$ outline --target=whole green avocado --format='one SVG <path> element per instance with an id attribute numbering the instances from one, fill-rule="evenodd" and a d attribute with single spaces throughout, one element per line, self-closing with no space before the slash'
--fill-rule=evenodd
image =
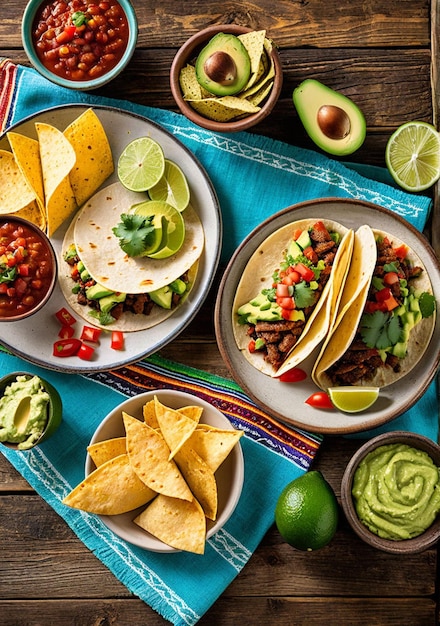
<path id="1" fill-rule="evenodd" d="M 356 104 L 346 96 L 313 79 L 306 79 L 293 91 L 293 101 L 302 123 L 307 133 L 319 148 L 333 155 L 342 156 L 355 152 L 363 143 L 366 135 L 366 122 L 363 114 Z"/>
<path id="2" fill-rule="evenodd" d="M 246 85 L 249 80 L 251 71 L 251 64 L 249 55 L 245 47 L 238 37 L 231 34 L 217 33 L 209 42 L 198 55 L 195 66 L 197 80 L 202 87 L 212 94 L 219 96 L 233 95 L 239 93 Z"/>

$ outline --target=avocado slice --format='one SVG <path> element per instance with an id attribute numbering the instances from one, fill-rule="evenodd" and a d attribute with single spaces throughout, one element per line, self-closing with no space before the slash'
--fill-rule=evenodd
<path id="1" fill-rule="evenodd" d="M 195 65 L 195 69 L 197 80 L 202 87 L 212 94 L 219 96 L 224 96 L 236 94 L 243 90 L 249 80 L 251 72 L 251 63 L 249 55 L 245 47 L 237 36 L 220 32 L 213 37 L 198 55 Z"/>
<path id="2" fill-rule="evenodd" d="M 98 300 L 106 296 L 111 296 L 114 292 L 103 286 L 97 283 L 86 289 L 86 297 L 91 300 Z"/>
<path id="3" fill-rule="evenodd" d="M 153 301 L 158 305 L 165 309 L 171 309 L 173 292 L 169 285 L 163 287 L 153 291 L 149 292 L 149 295 Z"/>
<path id="4" fill-rule="evenodd" d="M 313 79 L 306 79 L 293 91 L 293 101 L 302 123 L 307 133 L 317 146 L 328 153 L 339 156 L 347 155 L 356 151 L 363 144 L 366 134 L 366 122 L 363 114 L 354 102 L 342 94 Z"/>
<path id="5" fill-rule="evenodd" d="M 126 297 L 126 293 L 119 293 L 113 292 L 111 295 L 105 296 L 99 299 L 99 303 L 100 309 L 103 313 L 109 313 L 114 306 L 119 303 L 125 301 Z"/>

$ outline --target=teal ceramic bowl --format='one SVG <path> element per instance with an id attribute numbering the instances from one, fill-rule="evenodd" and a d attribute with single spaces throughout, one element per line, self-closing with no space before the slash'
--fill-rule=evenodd
<path id="1" fill-rule="evenodd" d="M 56 0 L 30 0 L 25 9 L 22 20 L 22 27 L 21 29 L 23 46 L 29 60 L 35 69 L 43 76 L 57 85 L 68 88 L 82 91 L 93 90 L 103 86 L 111 81 L 122 72 L 129 62 L 135 50 L 138 33 L 138 24 L 135 11 L 129 0 L 117 0 L 126 16 L 128 25 L 128 40 L 123 53 L 116 65 L 104 73 L 92 79 L 86 79 L 76 80 L 59 76 L 45 66 L 36 52 L 32 36 L 33 26 L 41 6 L 49 4 L 55 4 Z M 115 4 L 110 0 L 108 4 Z M 71 45 L 68 41 L 66 45 Z"/>
<path id="2" fill-rule="evenodd" d="M 41 434 L 31 447 L 21 451 L 25 452 L 42 443 L 54 434 L 60 425 L 62 420 L 62 401 L 60 395 L 54 386 L 44 379 L 40 377 L 44 390 L 48 392 L 50 398 L 47 411 L 47 419 L 46 424 Z M 16 380 L 18 376 L 23 376 L 30 380 L 35 374 L 21 371 L 17 371 L 7 375 L 0 379 L 0 398 L 2 398 L 7 387 Z M 20 450 L 17 443 L 11 443 L 6 441 L 1 443 L 8 448 L 16 450 Z"/>

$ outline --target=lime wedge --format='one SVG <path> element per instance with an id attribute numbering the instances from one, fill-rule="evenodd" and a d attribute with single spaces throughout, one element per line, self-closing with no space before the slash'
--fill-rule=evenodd
<path id="1" fill-rule="evenodd" d="M 134 140 L 127 145 L 119 157 L 117 169 L 119 180 L 126 188 L 132 191 L 139 192 L 146 191 L 158 183 L 164 173 L 165 167 L 165 160 L 162 148 L 156 141 L 149 137 L 141 137 Z"/>
<path id="2" fill-rule="evenodd" d="M 401 125 L 391 136 L 388 141 L 385 155 L 386 163 L 390 173 L 399 186 L 408 191 L 416 192 L 428 189 L 440 178 L 440 135 L 433 126 L 425 122 L 413 121 Z"/>
<path id="3" fill-rule="evenodd" d="M 188 183 L 185 175 L 179 166 L 171 160 L 165 159 L 165 167 L 163 175 L 159 182 L 148 190 L 148 194 L 152 200 L 159 200 L 164 201 L 174 206 L 177 210 L 182 211 L 188 206 L 190 198 L 190 193 Z"/>
<path id="4" fill-rule="evenodd" d="M 379 387 L 374 387 L 341 386 L 342 387 L 337 387 L 329 388 L 328 391 L 330 398 L 335 407 L 342 411 L 350 413 L 355 413 L 363 411 L 372 406 L 379 396 Z"/>
<path id="5" fill-rule="evenodd" d="M 158 259 L 164 259 L 169 257 L 179 251 L 183 244 L 185 237 L 185 224 L 182 215 L 176 208 L 165 202 L 152 200 L 139 204 L 134 207 L 134 212 L 142 215 L 149 216 L 154 215 L 153 224 L 161 219 L 162 229 L 162 236 L 159 248 L 155 251 L 147 254 L 148 257 Z"/>

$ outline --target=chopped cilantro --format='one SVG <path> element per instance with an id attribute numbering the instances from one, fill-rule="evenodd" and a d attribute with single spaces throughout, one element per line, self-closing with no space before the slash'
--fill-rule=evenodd
<path id="1" fill-rule="evenodd" d="M 401 336 L 402 327 L 399 317 L 378 310 L 373 313 L 367 313 L 362 316 L 360 326 L 360 332 L 363 340 L 368 348 L 376 348 L 379 350 L 384 350 L 398 343 Z"/>
<path id="2" fill-rule="evenodd" d="M 383 268 L 385 273 L 392 272 L 399 273 L 399 266 L 397 262 L 394 261 L 390 263 L 386 263 Z"/>
<path id="3" fill-rule="evenodd" d="M 151 241 L 151 236 L 154 232 L 154 227 L 152 224 L 153 216 L 144 216 L 137 214 L 122 214 L 121 217 L 122 222 L 112 229 L 114 234 L 119 238 L 120 247 L 128 256 L 133 257 L 142 256 L 143 252 L 147 249 Z"/>
<path id="4" fill-rule="evenodd" d="M 297 308 L 303 309 L 310 306 L 314 304 L 316 297 L 316 292 L 309 287 L 306 282 L 302 281 L 295 285 L 294 296 L 295 303 Z"/>
<path id="5" fill-rule="evenodd" d="M 108 325 L 114 322 L 115 318 L 112 316 L 110 312 L 105 313 L 105 312 L 100 311 L 96 310 L 93 310 L 88 314 L 92 317 L 96 318 L 99 322 L 100 324 L 104 325 Z"/>
<path id="6" fill-rule="evenodd" d="M 14 281 L 17 275 L 17 270 L 16 266 L 10 267 L 6 265 L 1 265 L 0 268 L 0 283 L 5 283 Z"/>
<path id="7" fill-rule="evenodd" d="M 433 315 L 436 309 L 436 301 L 434 295 L 427 292 L 424 292 L 420 295 L 419 300 L 420 309 L 423 318 L 427 318 Z"/>

